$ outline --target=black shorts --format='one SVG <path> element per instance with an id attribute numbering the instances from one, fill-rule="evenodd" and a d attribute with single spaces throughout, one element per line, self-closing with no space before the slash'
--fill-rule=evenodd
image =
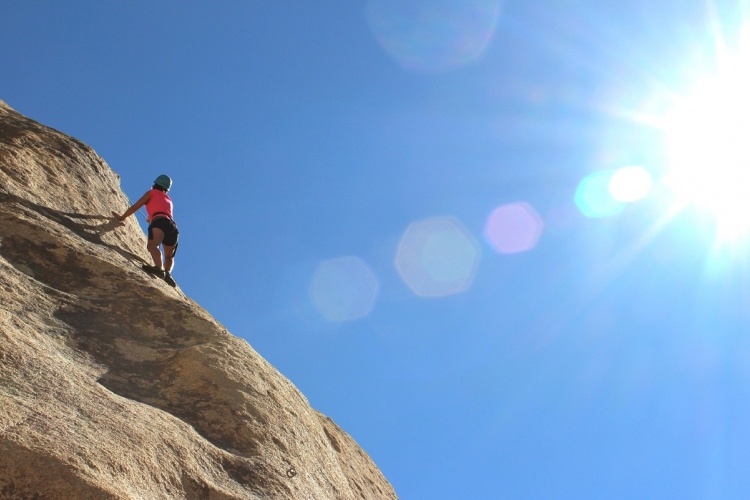
<path id="1" fill-rule="evenodd" d="M 164 237 L 162 244 L 166 246 L 174 246 L 177 244 L 179 233 L 176 223 L 171 219 L 164 217 L 159 217 L 152 220 L 152 221 L 148 228 L 148 239 L 152 241 L 153 237 L 152 227 L 159 229 L 164 233 Z"/>

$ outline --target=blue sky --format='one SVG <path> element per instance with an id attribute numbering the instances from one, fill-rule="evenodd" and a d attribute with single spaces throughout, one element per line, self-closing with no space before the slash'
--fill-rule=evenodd
<path id="1" fill-rule="evenodd" d="M 641 118 L 660 114 L 713 66 L 714 37 L 706 3 L 698 0 L 632 1 L 419 0 L 227 1 L 75 1 L 60 3 L 23 0 L 0 6 L 0 98 L 22 113 L 88 143 L 121 175 L 123 191 L 136 200 L 159 174 L 170 174 L 181 243 L 174 275 L 183 290 L 290 378 L 319 410 L 333 418 L 364 447 L 404 499 L 709 499 L 750 497 L 750 358 L 747 253 L 739 243 L 717 248 L 712 214 L 691 205 L 674 214 L 671 195 L 657 182 L 650 195 L 609 217 L 585 217 L 574 200 L 580 181 L 589 174 L 640 164 L 656 179 L 668 170 L 662 129 Z M 438 218 L 456 229 L 430 241 L 438 248 L 431 264 L 440 279 L 471 268 L 458 292 L 430 298 L 405 280 L 397 262 L 408 227 Z M 485 236 L 485 224 L 495 208 L 523 201 L 543 223 L 538 239 L 527 251 L 502 255 Z M 364 293 L 366 309 L 348 322 L 321 309 L 351 294 Z M 377 289 L 324 274 L 349 256 Z M 717 2 L 713 8 L 731 43 L 741 18 L 736 2 Z"/>

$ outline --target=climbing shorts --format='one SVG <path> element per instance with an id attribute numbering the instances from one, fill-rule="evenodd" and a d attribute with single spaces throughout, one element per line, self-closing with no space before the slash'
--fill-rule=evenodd
<path id="1" fill-rule="evenodd" d="M 160 229 L 164 233 L 164 237 L 162 244 L 166 246 L 175 246 L 177 243 L 179 232 L 176 223 L 172 220 L 166 217 L 159 217 L 152 220 L 152 221 L 148 228 L 148 239 L 153 240 L 153 233 L 152 228 Z"/>

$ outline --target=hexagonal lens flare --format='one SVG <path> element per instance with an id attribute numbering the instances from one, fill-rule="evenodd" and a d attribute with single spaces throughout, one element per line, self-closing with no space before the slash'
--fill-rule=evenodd
<path id="1" fill-rule="evenodd" d="M 395 260 L 396 267 L 403 280 L 417 295 L 425 297 L 441 297 L 463 292 L 470 287 L 480 260 L 480 248 L 470 232 L 456 219 L 448 217 L 441 217 L 415 222 L 409 226 L 402 237 Z"/>
<path id="2" fill-rule="evenodd" d="M 624 202 L 614 198 L 609 187 L 613 173 L 604 171 L 590 174 L 581 181 L 577 189 L 575 196 L 575 202 L 579 209 L 585 216 L 595 218 L 604 217 L 614 215 L 622 211 L 625 206 Z"/>
<path id="3" fill-rule="evenodd" d="M 472 62 L 481 58 L 493 35 L 501 12 L 501 0 L 369 0 L 365 14 L 374 35 L 383 48 L 405 68 L 411 70 L 432 72 L 449 70 Z"/>
<path id="4" fill-rule="evenodd" d="M 530 250 L 535 247 L 542 233 L 544 221 L 529 203 L 520 202 L 503 205 L 494 210 L 488 219 L 485 227 L 484 236 L 496 252 L 506 254 L 518 253 Z"/>
<path id="5" fill-rule="evenodd" d="M 310 298 L 315 306 L 326 319 L 333 322 L 342 322 L 354 320 L 367 316 L 371 311 L 375 303 L 379 288 L 379 283 L 371 269 L 361 259 L 351 256 L 346 256 L 325 261 L 320 263 L 314 275 L 309 291 Z"/>
<path id="6" fill-rule="evenodd" d="M 617 170 L 612 176 L 609 182 L 609 191 L 613 198 L 619 201 L 626 202 L 632 202 L 642 199 L 647 196 L 651 190 L 653 182 L 652 178 L 648 171 L 642 167 L 638 166 L 629 166 Z"/>

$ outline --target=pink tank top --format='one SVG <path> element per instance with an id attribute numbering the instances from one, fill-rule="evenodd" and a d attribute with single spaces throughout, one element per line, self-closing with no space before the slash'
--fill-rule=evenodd
<path id="1" fill-rule="evenodd" d="M 172 219 L 173 205 L 171 200 L 165 192 L 152 188 L 151 191 L 151 195 L 149 200 L 145 206 L 150 220 L 152 220 L 156 217 L 167 217 Z"/>

